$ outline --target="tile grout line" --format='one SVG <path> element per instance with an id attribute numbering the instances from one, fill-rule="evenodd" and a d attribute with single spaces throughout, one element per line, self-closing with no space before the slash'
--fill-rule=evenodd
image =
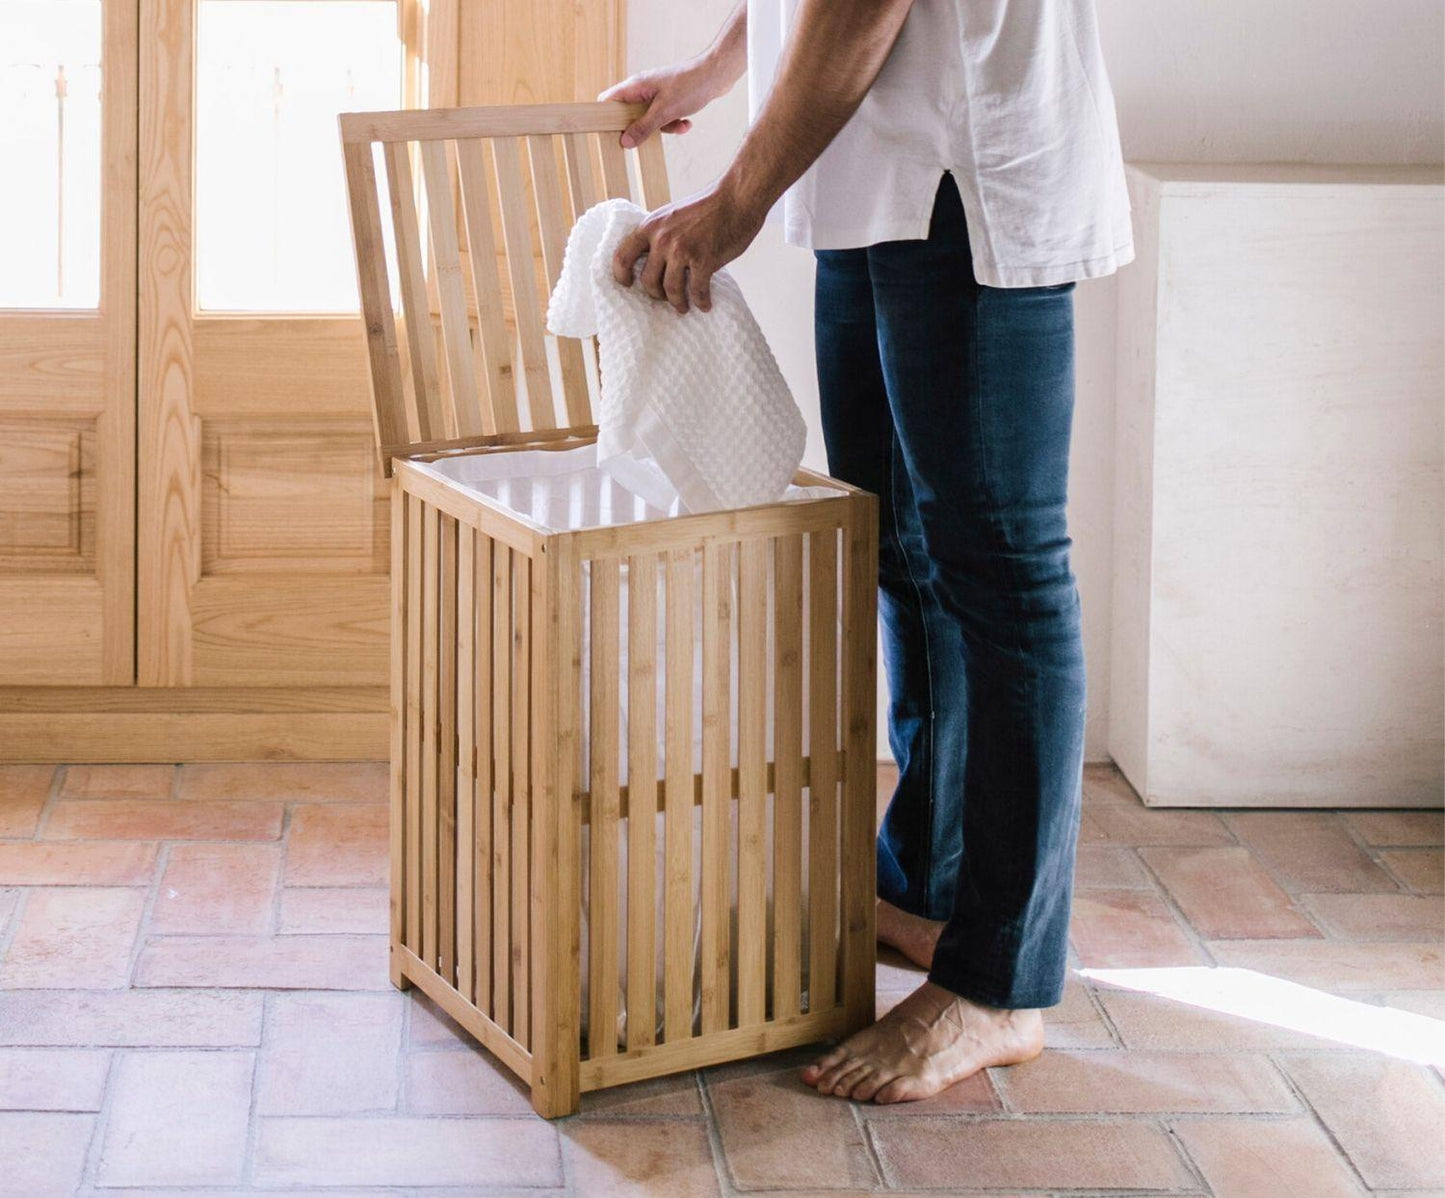
<path id="1" fill-rule="evenodd" d="M 716 1175 L 718 1180 L 720 1194 L 727 1198 L 737 1193 L 730 1176 L 715 1110 L 703 1070 L 693 1070 L 693 1076 L 698 1092 Z"/>
<path id="2" fill-rule="evenodd" d="M 69 765 L 59 765 L 54 768 L 48 790 L 37 817 L 35 827 L 29 840 L 33 842 L 39 842 L 45 839 L 44 833 L 48 823 L 52 809 L 60 800 L 59 796 L 69 769 Z"/>
<path id="3" fill-rule="evenodd" d="M 117 1083 L 117 1077 L 125 1056 L 125 1049 L 113 1047 L 107 1067 L 99 1108 L 95 1114 L 82 1172 L 80 1188 L 95 1188 L 103 1158 L 104 1144 L 109 1125 L 112 1106 L 112 1092 Z"/>
<path id="4" fill-rule="evenodd" d="M 1362 1192 L 1366 1194 L 1373 1193 L 1351 1155 L 1336 1137 L 1323 1118 L 1296 1082 L 1283 1062 L 1276 1060 L 1276 1053 L 1272 1052 L 1268 1055 L 1278 1071 L 1284 1078 L 1286 1084 L 1316 1128 L 1321 1132 L 1352 1174 L 1358 1181 Z M 1311 1055 L 1306 1052 L 1299 1055 Z"/>
<path id="5" fill-rule="evenodd" d="M 247 1119 L 247 1125 L 241 1172 L 241 1184 L 247 1188 L 254 1188 L 255 1151 L 259 1132 L 259 1104 L 262 1069 L 262 1058 L 268 1047 L 268 1034 L 272 1017 L 273 991 L 263 991 L 260 1026 L 257 1046 L 251 1050 L 251 1083 Z"/>

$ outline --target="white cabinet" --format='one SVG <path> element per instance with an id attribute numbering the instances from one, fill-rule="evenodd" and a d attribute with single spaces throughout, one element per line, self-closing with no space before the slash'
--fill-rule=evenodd
<path id="1" fill-rule="evenodd" d="M 1148 804 L 1163 806 L 1440 806 L 1445 783 L 1445 639 L 1442 635 L 1442 441 L 1445 437 L 1445 177 L 1440 168 L 1149 165 L 1129 166 L 1138 260 L 1120 274 L 1110 752 Z"/>

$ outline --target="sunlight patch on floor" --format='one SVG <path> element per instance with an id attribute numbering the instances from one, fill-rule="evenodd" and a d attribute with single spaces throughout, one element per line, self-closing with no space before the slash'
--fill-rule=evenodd
<path id="1" fill-rule="evenodd" d="M 1158 995 L 1193 1007 L 1254 1021 L 1421 1064 L 1445 1065 L 1445 1021 L 1418 1014 L 1349 999 L 1252 970 L 1227 967 L 1185 966 L 1177 967 L 1079 970 L 1080 976 L 1094 983 Z"/>

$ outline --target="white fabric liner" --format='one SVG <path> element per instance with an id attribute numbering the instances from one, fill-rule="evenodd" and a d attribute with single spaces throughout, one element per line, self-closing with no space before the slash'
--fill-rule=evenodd
<path id="1" fill-rule="evenodd" d="M 634 524 L 687 514 L 676 492 L 654 463 L 634 457 L 615 458 L 599 468 L 594 444 L 563 450 L 532 450 L 459 456 L 412 464 L 445 481 L 489 498 L 551 531 Z M 619 615 L 618 776 L 627 785 L 629 573 L 625 557 L 619 568 Z M 665 814 L 655 814 L 654 912 L 656 1036 L 663 1035 L 663 925 L 665 890 Z M 618 821 L 618 1045 L 624 1048 L 626 1022 L 628 821 Z M 693 584 L 692 773 L 702 771 L 702 721 L 701 554 L 696 555 Z M 666 772 L 666 689 L 665 568 L 657 569 L 656 720 L 658 779 Z M 693 1004 L 694 1030 L 700 1030 L 700 951 L 701 807 L 690 810 L 692 850 Z M 582 666 L 580 724 L 584 786 L 590 751 L 590 561 L 583 565 Z M 589 987 L 590 825 L 582 833 L 583 882 L 580 956 L 583 1028 L 587 1034 Z M 807 1007 L 809 791 L 804 787 L 801 799 L 802 890 L 799 915 L 804 1011 Z M 737 874 L 737 804 L 731 802 L 729 839 L 730 937 L 734 947 L 730 1007 L 736 1017 Z M 738 698 L 737 581 L 733 563 L 733 634 L 730 638 L 730 762 L 738 763 Z M 765 757 L 773 761 L 773 562 L 769 553 L 766 624 L 769 691 L 765 706 Z M 767 970 L 772 976 L 774 797 L 765 797 Z M 781 501 L 834 498 L 846 493 L 835 487 L 789 485 Z M 805 549 L 803 635 L 805 678 L 811 676 L 807 561 Z M 803 695 L 801 741 L 804 754 L 809 753 L 808 695 Z M 841 602 L 835 602 L 840 627 L 834 643 L 841 647 Z"/>

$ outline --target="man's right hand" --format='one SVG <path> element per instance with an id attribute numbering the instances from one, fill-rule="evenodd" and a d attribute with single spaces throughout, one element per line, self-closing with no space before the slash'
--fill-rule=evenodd
<path id="1" fill-rule="evenodd" d="M 680 135 L 691 128 L 692 122 L 687 118 L 699 111 L 730 86 L 730 82 L 720 88 L 716 68 L 704 59 L 681 64 L 640 72 L 602 92 L 597 98 L 601 101 L 617 101 L 648 104 L 647 111 L 621 134 L 621 143 L 624 148 L 631 148 L 642 143 L 656 131 Z"/>

